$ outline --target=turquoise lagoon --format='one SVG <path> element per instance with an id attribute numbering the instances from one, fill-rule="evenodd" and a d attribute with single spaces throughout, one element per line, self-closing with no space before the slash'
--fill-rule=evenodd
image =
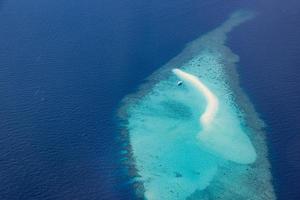
<path id="1" fill-rule="evenodd" d="M 239 87 L 235 67 L 238 57 L 229 48 L 225 46 L 226 36 L 233 28 L 252 18 L 254 14 L 244 11 L 239 11 L 234 13 L 220 26 L 208 33 L 189 43 L 181 53 L 151 75 L 135 94 L 128 95 L 124 100 L 120 110 L 120 117 L 125 123 L 121 126 L 126 131 L 129 142 L 127 149 L 130 153 L 125 154 L 133 165 L 134 170 L 131 174 L 139 196 L 150 200 L 162 199 L 166 200 L 187 199 L 224 199 L 228 200 L 243 199 L 276 199 L 271 182 L 270 166 L 267 157 L 267 149 L 263 129 L 264 125 L 259 119 L 248 99 Z M 176 67 L 201 81 L 218 100 L 217 108 L 214 115 L 209 124 L 202 123 L 201 118 L 207 110 L 209 103 L 204 93 L 198 90 L 193 83 L 182 79 L 171 71 Z M 179 80 L 184 81 L 181 86 L 176 85 Z"/>

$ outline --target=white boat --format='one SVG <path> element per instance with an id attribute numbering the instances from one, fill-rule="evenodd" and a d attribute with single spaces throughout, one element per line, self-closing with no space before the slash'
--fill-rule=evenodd
<path id="1" fill-rule="evenodd" d="M 183 84 L 183 81 L 178 81 L 177 84 L 179 86 Z"/>

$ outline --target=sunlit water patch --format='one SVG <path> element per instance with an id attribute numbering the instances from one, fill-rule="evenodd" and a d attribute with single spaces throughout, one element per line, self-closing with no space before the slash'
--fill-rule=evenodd
<path id="1" fill-rule="evenodd" d="M 167 200 L 186 199 L 275 199 L 272 187 L 266 148 L 262 131 L 263 125 L 257 117 L 251 105 L 238 86 L 233 68 L 238 59 L 224 44 L 228 32 L 241 23 L 253 17 L 252 13 L 240 11 L 230 16 L 221 26 L 192 42 L 176 57 L 156 72 L 150 76 L 146 84 L 140 87 L 137 93 L 126 97 L 120 110 L 120 116 L 124 123 L 122 127 L 126 130 L 130 145 L 126 148 L 131 151 L 127 155 L 134 164 L 135 173 L 131 173 L 138 191 L 147 199 L 163 199 Z M 181 86 L 178 81 L 184 81 Z"/>

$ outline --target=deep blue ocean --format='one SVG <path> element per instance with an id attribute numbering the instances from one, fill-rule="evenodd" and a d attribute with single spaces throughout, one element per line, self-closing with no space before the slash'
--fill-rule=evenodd
<path id="1" fill-rule="evenodd" d="M 300 194 L 300 117 L 300 45 L 300 2 L 296 0 L 283 1 L 277 0 L 152 0 L 107 0 L 73 1 L 29 0 L 25 1 L 9 0 L 0 0 L 0 7 L 0 200 L 109 200 L 134 199 L 134 189 L 121 161 L 120 153 L 123 142 L 117 125 L 116 114 L 121 99 L 126 95 L 135 91 L 145 78 L 181 51 L 185 44 L 217 26 L 225 20 L 229 14 L 238 9 L 249 9 L 258 12 L 257 17 L 241 26 L 230 34 L 228 44 L 241 59 L 238 68 L 241 80 L 241 85 L 251 99 L 260 115 L 268 125 L 267 136 L 275 188 L 279 200 L 300 200 Z"/>

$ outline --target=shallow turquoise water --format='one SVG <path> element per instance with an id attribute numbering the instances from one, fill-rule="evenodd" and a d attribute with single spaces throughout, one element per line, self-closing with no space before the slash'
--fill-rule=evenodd
<path id="1" fill-rule="evenodd" d="M 269 165 L 266 156 L 266 149 L 263 138 L 255 136 L 253 129 L 249 128 L 247 124 L 245 114 L 236 101 L 237 94 L 234 93 L 231 87 L 231 76 L 225 68 L 232 67 L 239 58 L 225 46 L 226 34 L 236 26 L 253 17 L 252 13 L 240 11 L 235 13 L 219 27 L 190 43 L 183 52 L 152 75 L 144 86 L 134 95 L 128 96 L 123 103 L 126 111 L 126 129 L 128 133 L 133 158 L 138 177 L 137 182 L 143 185 L 143 192 L 146 199 L 184 199 L 188 198 L 195 199 L 265 199 L 275 199 L 270 181 Z M 185 83 L 178 88 L 177 84 L 178 78 L 170 72 L 172 68 L 179 68 L 200 78 L 203 82 L 216 96 L 219 100 L 219 107 L 216 115 L 208 128 L 199 122 L 199 118 L 205 110 L 207 103 L 203 95 L 191 85 Z"/>

